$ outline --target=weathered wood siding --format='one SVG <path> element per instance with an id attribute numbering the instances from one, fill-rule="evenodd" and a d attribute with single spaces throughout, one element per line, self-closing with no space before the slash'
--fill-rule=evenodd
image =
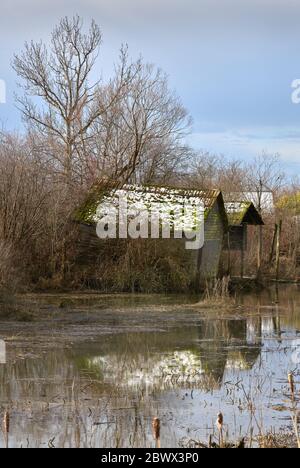
<path id="1" fill-rule="evenodd" d="M 79 233 L 78 240 L 78 257 L 77 259 L 78 263 L 86 265 L 95 264 L 100 254 L 101 250 L 101 242 L 96 233 L 96 226 L 83 224 L 78 224 Z"/>
<path id="2" fill-rule="evenodd" d="M 247 226 L 248 225 L 244 224 L 240 226 L 230 226 L 229 231 L 229 244 L 230 250 L 235 251 L 242 251 L 242 247 L 245 251 L 247 248 Z M 228 242 L 224 244 L 224 249 L 228 251 Z"/>
<path id="3" fill-rule="evenodd" d="M 223 246 L 223 241 L 225 229 L 219 204 L 217 201 L 210 211 L 205 221 L 205 241 L 204 246 L 200 255 L 201 260 L 199 266 L 199 273 L 201 282 L 217 277 L 219 273 L 221 253 Z"/>

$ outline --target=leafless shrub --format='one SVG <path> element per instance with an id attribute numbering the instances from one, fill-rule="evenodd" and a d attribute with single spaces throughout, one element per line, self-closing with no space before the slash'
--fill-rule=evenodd
<path id="1" fill-rule="evenodd" d="M 9 292 L 12 294 L 14 293 L 18 284 L 19 278 L 17 270 L 15 263 L 14 252 L 12 246 L 5 244 L 3 240 L 0 240 L 0 298 L 4 299 Z"/>

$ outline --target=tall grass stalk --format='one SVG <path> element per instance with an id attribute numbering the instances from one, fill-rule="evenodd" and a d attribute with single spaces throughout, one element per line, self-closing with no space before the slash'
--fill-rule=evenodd
<path id="1" fill-rule="evenodd" d="M 295 434 L 297 441 L 298 448 L 300 449 L 300 437 L 298 423 L 298 411 L 296 395 L 296 388 L 293 373 L 289 373 L 288 376 L 288 381 L 290 389 L 291 394 L 292 408 L 292 421 Z"/>

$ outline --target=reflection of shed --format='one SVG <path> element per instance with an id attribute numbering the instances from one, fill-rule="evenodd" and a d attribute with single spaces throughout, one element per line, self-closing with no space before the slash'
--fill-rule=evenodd
<path id="1" fill-rule="evenodd" d="M 226 202 L 225 207 L 228 219 L 229 227 L 227 241 L 225 244 L 225 249 L 228 250 L 230 258 L 230 251 L 241 251 L 241 276 L 244 277 L 244 253 L 247 248 L 247 234 L 249 225 L 256 226 L 260 226 L 264 225 L 261 215 L 255 207 L 252 202 L 244 201 L 239 202 Z"/>
<path id="2" fill-rule="evenodd" d="M 152 391 L 163 391 L 171 389 L 190 388 L 208 391 L 220 389 L 223 381 L 226 369 L 251 369 L 255 364 L 261 352 L 261 330 L 262 322 L 260 317 L 236 319 L 200 319 L 196 326 L 187 326 L 171 329 L 162 338 L 160 333 L 124 333 L 120 335 L 116 334 L 104 337 L 100 343 L 89 343 L 88 354 L 82 355 L 82 350 L 72 351 L 77 366 L 94 374 L 95 381 L 102 382 L 113 390 L 115 386 L 122 387 L 133 390 L 147 388 Z M 251 334 L 247 331 L 251 328 Z"/>

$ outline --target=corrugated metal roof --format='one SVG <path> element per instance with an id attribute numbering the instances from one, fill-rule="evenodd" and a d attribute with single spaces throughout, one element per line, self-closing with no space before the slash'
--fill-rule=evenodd
<path id="1" fill-rule="evenodd" d="M 84 205 L 75 215 L 75 219 L 82 222 L 91 223 L 95 222 L 95 217 L 98 207 L 101 203 L 106 202 L 115 198 L 129 194 L 130 202 L 134 204 L 135 200 L 139 204 L 141 201 L 151 203 L 168 203 L 176 201 L 180 205 L 192 200 L 194 204 L 197 199 L 203 204 L 206 212 L 209 212 L 221 194 L 220 190 L 205 190 L 178 188 L 163 186 L 125 185 L 121 188 L 115 187 L 103 187 L 100 183 L 98 186 L 94 186 L 89 197 Z"/>
<path id="2" fill-rule="evenodd" d="M 134 191 L 141 194 L 151 194 L 156 195 L 167 198 L 171 196 L 174 197 L 178 196 L 183 199 L 198 198 L 203 202 L 206 209 L 212 207 L 221 192 L 217 189 L 213 190 L 203 190 L 183 188 L 179 188 L 166 186 L 161 186 L 149 185 L 125 185 L 122 190 L 129 191 Z"/>

